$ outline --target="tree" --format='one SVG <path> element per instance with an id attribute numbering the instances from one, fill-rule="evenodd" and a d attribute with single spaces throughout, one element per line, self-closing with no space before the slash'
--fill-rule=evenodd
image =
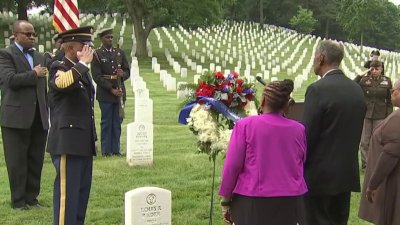
<path id="1" fill-rule="evenodd" d="M 311 9 L 314 13 L 315 18 L 321 23 L 323 30 L 320 32 L 323 32 L 325 37 L 326 38 L 330 37 L 329 36 L 331 25 L 337 23 L 336 18 L 337 10 L 339 6 L 339 0 L 328 0 L 330 1 L 322 0 L 306 0 L 305 3 L 305 7 Z"/>
<path id="2" fill-rule="evenodd" d="M 293 16 L 291 20 L 290 21 L 290 25 L 296 30 L 301 33 L 309 34 L 310 33 L 314 30 L 316 25 L 318 21 L 313 17 L 313 12 L 300 6 L 299 6 L 298 10 L 297 15 Z"/>
<path id="3" fill-rule="evenodd" d="M 134 25 L 134 30 L 137 43 L 137 49 L 136 56 L 147 56 L 147 47 L 146 43 L 151 30 L 156 27 L 162 26 L 179 24 L 186 27 L 191 27 L 206 26 L 221 21 L 222 13 L 221 4 L 222 6 L 222 0 L 201 0 L 203 1 L 195 0 L 124 0 L 125 5 L 132 21 Z"/>
<path id="4" fill-rule="evenodd" d="M 337 16 L 338 20 L 341 24 L 344 30 L 348 33 L 348 37 L 354 39 L 360 38 L 360 44 L 361 46 L 360 51 L 360 55 L 362 52 L 362 47 L 364 43 L 364 34 L 367 30 L 376 32 L 378 27 L 377 18 L 375 17 L 385 13 L 381 5 L 382 1 L 380 0 L 341 0 L 340 5 Z"/>
<path id="5" fill-rule="evenodd" d="M 51 0 L 4 0 L 0 1 L 0 9 L 11 11 L 18 14 L 17 15 L 18 20 L 29 20 L 27 12 L 28 9 L 34 6 L 39 6 L 44 5 L 49 6 L 49 4 L 53 1 Z"/>

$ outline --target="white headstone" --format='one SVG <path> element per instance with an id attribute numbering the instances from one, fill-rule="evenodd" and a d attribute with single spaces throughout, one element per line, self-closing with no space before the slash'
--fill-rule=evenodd
<path id="1" fill-rule="evenodd" d="M 144 122 L 134 122 L 127 125 L 127 161 L 130 166 L 143 165 L 153 165 L 153 124 Z"/>
<path id="2" fill-rule="evenodd" d="M 152 57 L 152 69 L 154 69 L 154 67 L 157 63 L 157 58 L 156 57 Z"/>
<path id="3" fill-rule="evenodd" d="M 165 70 L 161 70 L 160 73 L 160 81 L 164 81 L 165 77 L 167 73 L 167 71 Z"/>
<path id="4" fill-rule="evenodd" d="M 167 88 L 168 80 L 173 76 L 170 74 L 166 74 L 164 77 L 163 83 L 163 87 L 166 88 Z"/>
<path id="5" fill-rule="evenodd" d="M 153 102 L 151 99 L 147 98 L 135 98 L 135 110 L 134 121 L 137 122 L 144 122 L 152 124 L 153 122 Z"/>
<path id="6" fill-rule="evenodd" d="M 215 69 L 215 64 L 214 63 L 210 63 L 210 68 L 209 66 L 210 71 L 214 71 Z"/>
<path id="7" fill-rule="evenodd" d="M 160 64 L 156 63 L 154 66 L 154 72 L 156 73 L 160 73 Z"/>
<path id="8" fill-rule="evenodd" d="M 41 53 L 44 53 L 44 46 L 42 45 L 37 46 L 39 47 L 39 50 L 37 50 Z"/>
<path id="9" fill-rule="evenodd" d="M 196 69 L 196 73 L 202 73 L 202 66 L 201 65 L 197 65 Z"/>
<path id="10" fill-rule="evenodd" d="M 167 86 L 167 91 L 176 91 L 176 79 L 175 77 L 171 77 L 168 79 Z"/>
<path id="11" fill-rule="evenodd" d="M 135 99 L 139 98 L 142 99 L 149 99 L 149 90 L 146 88 L 140 88 L 142 89 L 137 89 L 134 91 L 135 95 Z"/>
<path id="12" fill-rule="evenodd" d="M 165 189 L 154 187 L 141 187 L 143 188 L 138 188 L 125 193 L 125 225 L 172 225 L 171 214 L 171 202 L 172 200 L 171 195 L 171 191 Z"/>
<path id="13" fill-rule="evenodd" d="M 188 73 L 187 69 L 188 68 L 181 68 L 181 78 L 187 78 L 187 71 Z"/>
<path id="14" fill-rule="evenodd" d="M 200 80 L 201 75 L 197 74 L 195 74 L 194 77 L 194 84 L 198 84 L 199 78 Z"/>
<path id="15" fill-rule="evenodd" d="M 46 48 L 47 49 L 51 49 L 51 41 L 47 41 L 45 42 Z"/>

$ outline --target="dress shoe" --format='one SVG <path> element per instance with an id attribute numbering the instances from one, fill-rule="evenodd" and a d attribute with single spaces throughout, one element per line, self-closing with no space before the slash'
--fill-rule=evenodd
<path id="1" fill-rule="evenodd" d="M 43 208 L 44 206 L 39 203 L 35 203 L 33 204 L 28 204 L 28 207 L 31 208 Z"/>
<path id="2" fill-rule="evenodd" d="M 119 153 L 113 153 L 113 156 L 117 156 L 122 157 L 123 155 L 122 154 L 118 152 Z"/>

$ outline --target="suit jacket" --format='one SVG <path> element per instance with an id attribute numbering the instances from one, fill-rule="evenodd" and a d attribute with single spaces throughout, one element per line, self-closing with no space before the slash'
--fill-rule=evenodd
<path id="1" fill-rule="evenodd" d="M 121 84 L 123 92 L 123 100 L 126 101 L 126 92 L 124 84 L 124 81 L 130 77 L 130 70 L 128 62 L 124 52 L 120 49 L 115 48 L 113 47 L 110 52 L 103 46 L 96 50 L 96 56 L 93 60 L 91 66 L 91 71 L 93 78 L 97 85 L 96 96 L 96 100 L 108 102 L 113 103 L 117 103 L 119 100 L 119 98 L 111 93 L 111 88 L 118 88 L 118 81 L 104 78 L 103 75 L 115 75 L 118 68 L 119 66 L 124 72 Z"/>
<path id="2" fill-rule="evenodd" d="M 309 190 L 309 194 L 337 194 L 343 192 L 356 191 L 360 191 L 358 160 L 358 151 L 366 108 L 364 96 L 360 86 L 344 75 L 342 71 L 338 69 L 330 72 L 323 78 L 309 86 L 306 91 L 303 121 L 306 128 L 307 140 L 307 157 L 305 165 L 305 177 Z"/>
<path id="3" fill-rule="evenodd" d="M 26 129 L 30 128 L 33 123 L 37 107 L 37 103 L 40 111 L 40 115 L 43 127 L 46 131 L 49 127 L 48 122 L 47 95 L 47 86 L 46 78 L 37 76 L 34 70 L 31 69 L 28 61 L 16 45 L 12 44 L 8 48 L 0 50 L 0 81 L 2 93 L 0 115 L 0 122 L 1 126 L 12 128 Z M 44 67 L 47 63 L 44 57 L 34 50 L 33 57 L 33 66 L 40 64 Z"/>
<path id="4" fill-rule="evenodd" d="M 92 80 L 88 74 L 89 68 L 79 62 L 75 64 L 64 56 L 63 61 L 57 61 L 52 64 L 50 72 L 49 86 L 50 112 L 51 125 L 48 140 L 47 151 L 54 155 L 67 154 L 81 156 L 91 156 L 96 154 L 95 149 L 95 145 L 96 135 L 94 117 L 94 88 L 92 84 Z"/>

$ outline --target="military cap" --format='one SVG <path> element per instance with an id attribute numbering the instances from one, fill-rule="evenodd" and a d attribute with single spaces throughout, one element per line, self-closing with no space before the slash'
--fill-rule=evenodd
<path id="1" fill-rule="evenodd" d="M 371 56 L 375 55 L 380 56 L 380 54 L 379 50 L 374 50 L 371 52 Z"/>
<path id="2" fill-rule="evenodd" d="M 98 33 L 98 37 L 100 38 L 106 35 L 114 33 L 113 32 L 113 28 L 106 28 L 102 30 Z"/>
<path id="3" fill-rule="evenodd" d="M 84 26 L 86 27 L 81 27 L 65 31 L 59 34 L 58 35 L 59 38 L 61 38 L 63 43 L 70 42 L 80 42 L 86 44 L 93 45 L 92 41 L 93 27 L 91 26 Z"/>

